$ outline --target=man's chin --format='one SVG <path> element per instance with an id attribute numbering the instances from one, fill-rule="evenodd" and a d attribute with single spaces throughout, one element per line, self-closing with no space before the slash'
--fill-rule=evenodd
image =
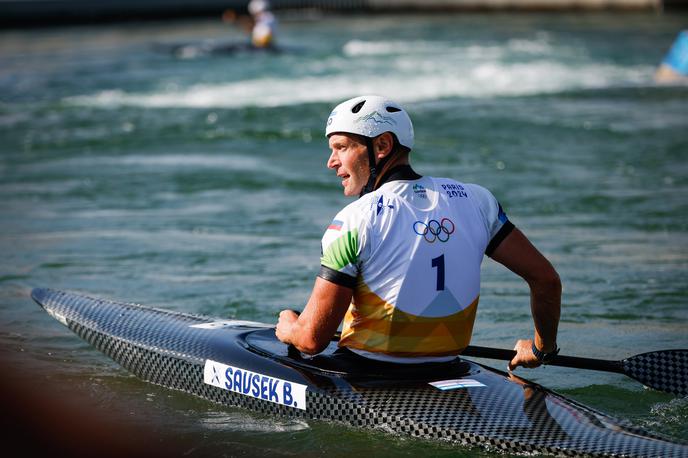
<path id="1" fill-rule="evenodd" d="M 356 190 L 349 188 L 345 188 L 343 192 L 344 195 L 348 197 L 356 197 L 360 195 L 360 189 Z"/>

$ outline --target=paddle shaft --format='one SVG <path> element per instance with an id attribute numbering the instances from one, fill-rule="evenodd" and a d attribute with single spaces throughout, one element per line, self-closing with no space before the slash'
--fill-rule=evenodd
<path id="1" fill-rule="evenodd" d="M 615 373 L 626 374 L 622 361 L 606 360 L 558 355 L 547 365 L 582 369 L 595 370 Z M 516 355 L 516 351 L 512 350 L 494 348 L 478 346 L 468 346 L 462 351 L 461 356 L 466 356 L 509 361 Z M 337 341 L 340 337 L 340 334 L 338 331 L 333 338 Z"/>
<path id="2" fill-rule="evenodd" d="M 622 361 L 606 360 L 558 355 L 547 365 L 582 369 L 595 370 L 615 373 L 626 374 Z M 476 346 L 468 346 L 461 352 L 461 356 L 466 356 L 509 361 L 516 355 L 516 351 L 504 349 Z M 338 331 L 332 339 L 339 340 L 340 336 Z"/>
<path id="3" fill-rule="evenodd" d="M 580 369 L 601 371 L 626 375 L 648 387 L 661 391 L 681 396 L 688 396 L 688 350 L 681 349 L 677 350 L 662 350 L 635 355 L 620 361 L 556 355 L 548 365 Z M 468 346 L 460 355 L 465 356 L 510 361 L 516 355 L 516 351 L 512 350 L 475 346 Z M 337 332 L 333 338 L 338 341 L 341 334 Z"/>
<path id="4" fill-rule="evenodd" d="M 625 374 L 625 370 L 621 361 L 605 360 L 598 359 L 557 355 L 548 365 L 594 370 Z M 510 361 L 516 355 L 516 351 L 512 350 L 501 349 L 477 346 L 468 346 L 460 355 L 467 356 Z"/>

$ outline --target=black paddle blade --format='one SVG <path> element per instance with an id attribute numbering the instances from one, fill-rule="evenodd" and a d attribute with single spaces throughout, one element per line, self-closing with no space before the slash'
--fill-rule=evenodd
<path id="1" fill-rule="evenodd" d="M 663 350 L 636 355 L 623 360 L 624 373 L 650 388 L 682 396 L 688 395 L 688 350 Z"/>

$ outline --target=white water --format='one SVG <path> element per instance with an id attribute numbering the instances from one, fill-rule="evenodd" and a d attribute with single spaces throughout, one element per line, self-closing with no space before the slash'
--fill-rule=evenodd
<path id="1" fill-rule="evenodd" d="M 534 95 L 567 91 L 651 84 L 654 67 L 645 65 L 626 66 L 592 59 L 584 48 L 554 46 L 544 35 L 533 40 L 511 39 L 500 45 L 458 45 L 447 42 L 419 41 L 373 41 L 351 40 L 344 45 L 341 54 L 322 60 L 305 62 L 292 72 L 219 83 L 182 85 L 166 83 L 149 92 L 132 92 L 116 89 L 65 98 L 68 104 L 109 108 L 132 106 L 151 108 L 238 108 L 250 106 L 273 107 L 318 102 L 333 102 L 363 93 L 382 93 L 404 102 L 424 101 L 455 97 L 480 98 Z"/>

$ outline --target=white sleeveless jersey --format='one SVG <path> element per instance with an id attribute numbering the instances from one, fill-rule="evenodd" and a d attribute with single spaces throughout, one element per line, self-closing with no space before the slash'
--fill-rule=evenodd
<path id="1" fill-rule="evenodd" d="M 422 177 L 416 180 L 391 181 L 344 208 L 335 218 L 326 231 L 322 240 L 321 277 L 354 288 L 353 300 L 345 317 L 340 345 L 368 353 L 401 357 L 444 356 L 457 354 L 469 344 L 480 292 L 480 264 L 488 248 L 493 249 L 513 228 L 494 196 L 485 188 L 472 184 L 464 184 L 445 178 Z"/>

